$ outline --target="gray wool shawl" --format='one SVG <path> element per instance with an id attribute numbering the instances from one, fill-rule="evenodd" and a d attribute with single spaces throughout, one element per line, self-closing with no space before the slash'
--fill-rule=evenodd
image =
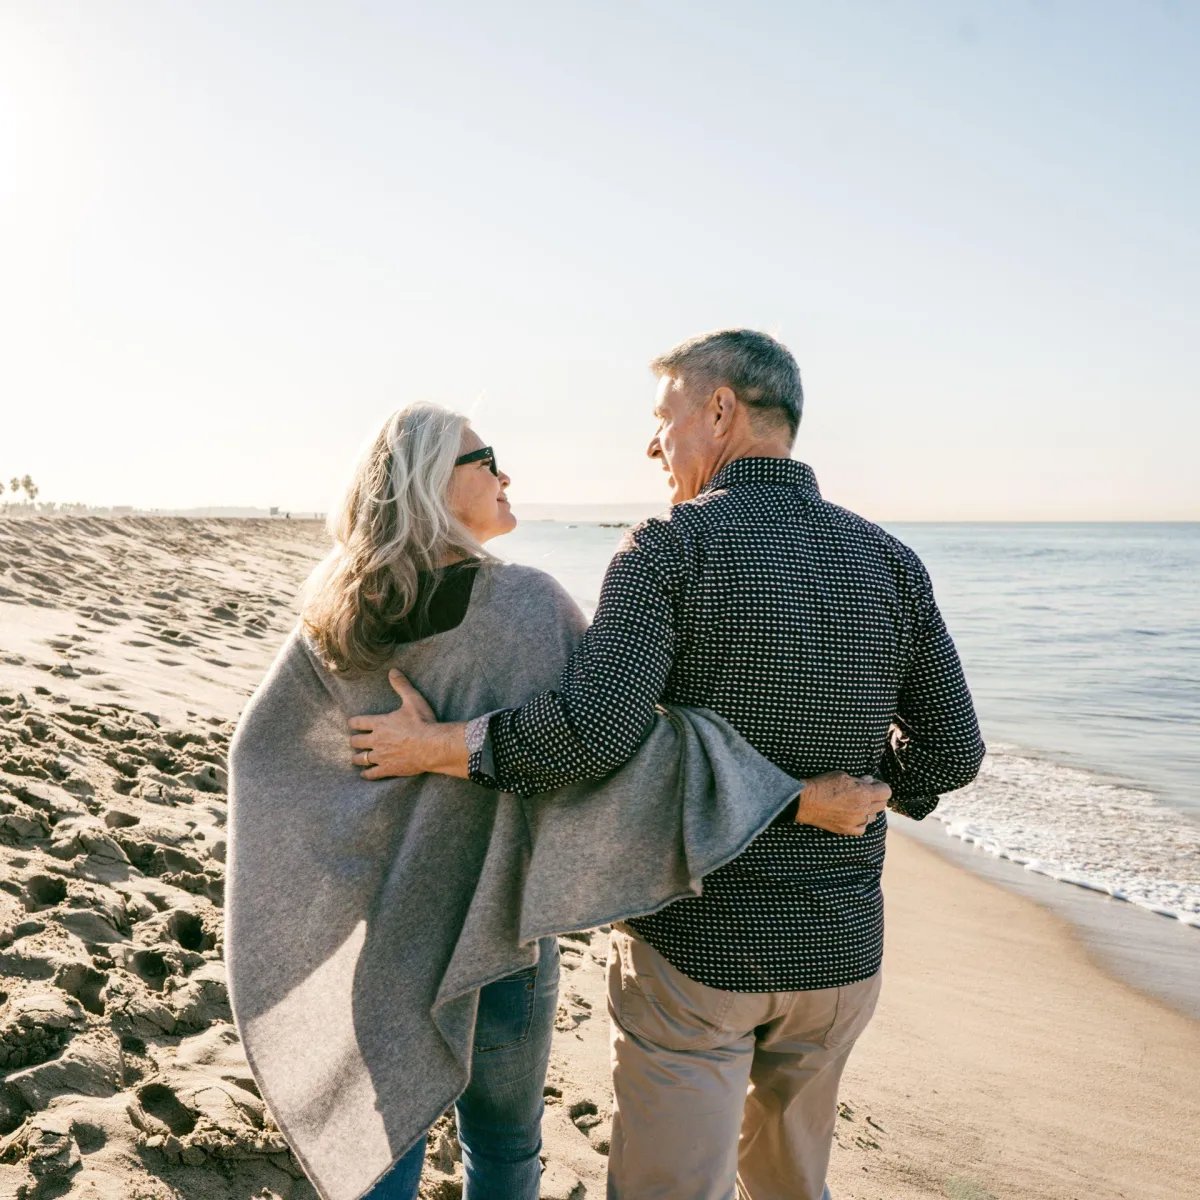
<path id="1" fill-rule="evenodd" d="M 300 630 L 290 636 L 241 718 L 231 749 L 226 951 L 234 1015 L 261 1094 L 317 1189 L 326 1200 L 354 1200 L 365 1193 L 461 1093 L 468 1081 L 479 987 L 537 962 L 537 938 L 644 914 L 700 891 L 702 877 L 737 855 L 797 793 L 800 785 L 753 750 L 724 720 L 704 709 L 662 709 L 637 755 L 610 775 L 526 800 L 439 775 L 365 782 L 349 760 L 347 717 L 397 707 L 385 668 L 353 678 L 325 670 Z M 394 660 L 444 720 L 461 720 L 521 703 L 554 686 L 586 623 L 577 606 L 553 578 L 529 567 L 490 565 L 480 568 L 466 617 L 452 630 L 396 649 Z"/>

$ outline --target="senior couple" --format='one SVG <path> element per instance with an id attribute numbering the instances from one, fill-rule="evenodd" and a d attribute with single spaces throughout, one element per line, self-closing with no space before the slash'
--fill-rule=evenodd
<path id="1" fill-rule="evenodd" d="M 234 747 L 230 940 L 235 1013 L 266 1098 L 318 1186 L 332 1197 L 415 1198 L 431 1120 L 453 1099 L 469 1200 L 532 1200 L 539 1192 L 542 1099 L 558 990 L 557 932 L 613 919 L 608 968 L 614 1098 L 608 1193 L 623 1200 L 818 1200 L 825 1195 L 839 1078 L 880 994 L 886 805 L 919 819 L 976 775 L 984 750 L 958 658 L 917 555 L 881 529 L 822 498 L 812 469 L 790 457 L 803 410 L 799 368 L 786 347 L 762 332 L 732 329 L 689 339 L 654 361 L 657 429 L 647 451 L 668 472 L 672 507 L 629 532 L 611 561 L 592 624 L 543 573 L 498 563 L 482 546 L 515 527 L 501 455 L 459 416 L 424 404 L 394 415 L 360 466 L 335 529 L 335 549 L 310 584 L 302 626 L 248 710 Z M 305 1075 L 285 1043 L 299 1027 L 322 1029 L 328 1063 Z M 327 943 L 288 963 L 276 928 L 324 905 L 305 934 Z M 281 738 L 307 766 L 286 787 L 276 780 Z M 349 720 L 352 763 L 331 761 Z M 355 1158 L 335 1149 L 347 1136 L 359 1139 Z M 282 823 L 291 829 L 290 849 L 277 851 Z"/>

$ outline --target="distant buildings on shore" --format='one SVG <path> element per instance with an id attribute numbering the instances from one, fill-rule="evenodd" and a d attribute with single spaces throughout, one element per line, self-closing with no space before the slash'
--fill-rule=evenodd
<path id="1" fill-rule="evenodd" d="M 0 502 L 0 516 L 88 516 L 111 517 L 146 516 L 221 519 L 325 520 L 327 513 L 309 510 L 287 510 L 277 506 L 266 508 L 235 506 L 209 506 L 180 509 L 143 508 L 126 505 L 102 506 L 40 502 Z M 667 504 L 650 501 L 622 504 L 521 504 L 518 500 L 513 508 L 521 521 L 554 521 L 566 523 L 598 524 L 614 528 L 628 527 L 663 511 Z"/>
<path id="2" fill-rule="evenodd" d="M 26 517 L 41 516 L 88 516 L 111 517 L 147 516 L 205 519 L 262 519 L 323 520 L 327 516 L 325 512 L 283 510 L 276 507 L 271 509 L 230 506 L 214 506 L 183 509 L 155 509 L 124 505 L 96 506 L 82 504 L 38 503 L 11 503 L 0 503 L 0 516 Z"/>

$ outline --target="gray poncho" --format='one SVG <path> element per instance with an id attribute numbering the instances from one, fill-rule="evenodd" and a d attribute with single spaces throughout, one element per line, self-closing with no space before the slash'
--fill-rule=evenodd
<path id="1" fill-rule="evenodd" d="M 227 878 L 227 959 L 234 1015 L 263 1097 L 322 1197 L 353 1200 L 363 1194 L 460 1094 L 468 1080 L 479 987 L 536 962 L 536 938 L 647 913 L 700 890 L 700 878 L 739 853 L 798 791 L 798 784 L 754 751 L 726 722 L 706 710 L 677 708 L 661 713 L 638 755 L 610 776 L 526 800 L 439 775 L 365 782 L 349 760 L 347 717 L 397 707 L 384 669 L 353 679 L 323 669 L 302 634 L 293 633 L 245 710 L 231 749 L 230 850 Z M 449 632 L 398 648 L 394 660 L 444 720 L 460 720 L 523 702 L 554 685 L 586 622 L 574 603 L 552 577 L 518 565 L 481 567 L 464 622 Z"/>

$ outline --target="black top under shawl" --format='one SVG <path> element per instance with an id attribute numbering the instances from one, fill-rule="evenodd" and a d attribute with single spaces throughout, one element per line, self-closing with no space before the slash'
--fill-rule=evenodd
<path id="1" fill-rule="evenodd" d="M 395 642 L 409 643 L 452 630 L 462 623 L 468 609 L 474 584 L 480 563 L 478 559 L 468 559 L 435 572 L 421 572 L 419 576 L 417 601 L 413 608 L 396 626 Z"/>

